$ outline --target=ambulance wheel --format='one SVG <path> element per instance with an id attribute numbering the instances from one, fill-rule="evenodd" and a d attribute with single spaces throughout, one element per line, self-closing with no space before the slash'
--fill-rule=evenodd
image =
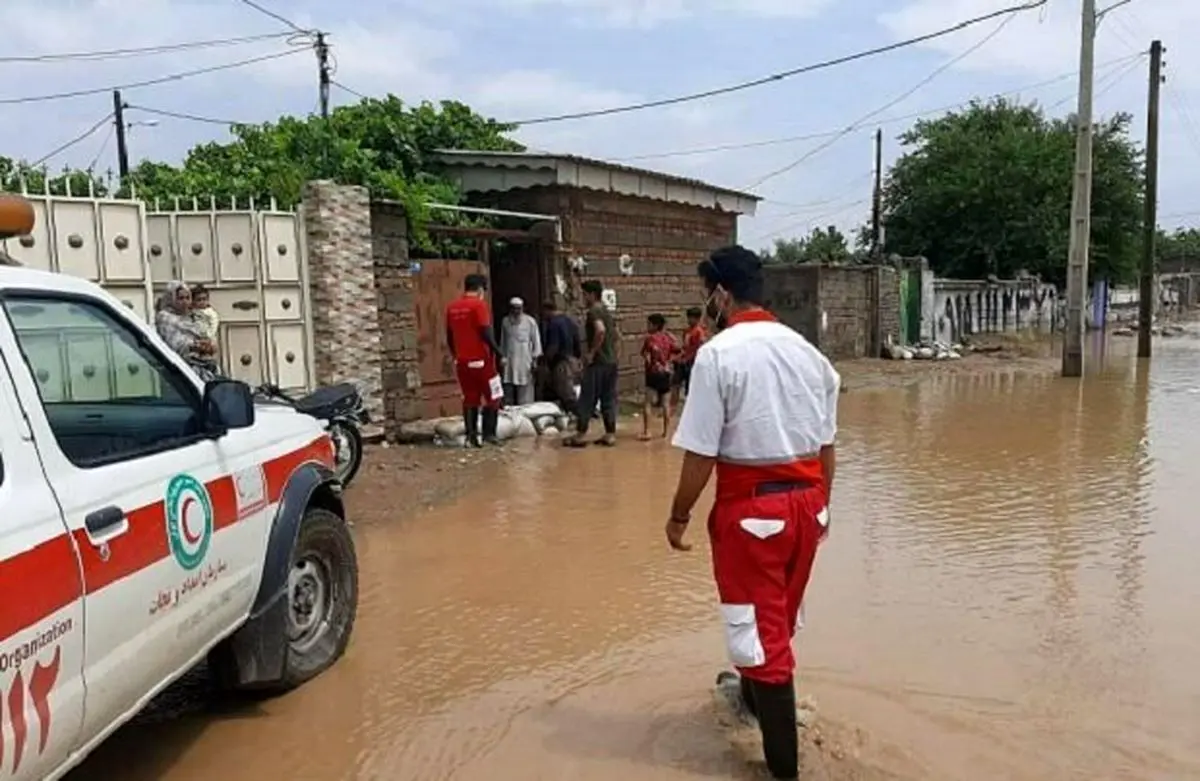
<path id="1" fill-rule="evenodd" d="M 287 649 L 283 688 L 293 688 L 317 676 L 341 658 L 348 646 L 356 616 L 358 597 L 358 571 L 355 549 L 348 525 L 343 519 L 326 509 L 310 507 L 302 522 L 293 556 L 287 584 Z"/>

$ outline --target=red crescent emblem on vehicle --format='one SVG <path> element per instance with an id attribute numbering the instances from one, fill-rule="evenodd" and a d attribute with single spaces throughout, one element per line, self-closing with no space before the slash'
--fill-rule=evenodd
<path id="1" fill-rule="evenodd" d="M 195 545 L 201 541 L 203 534 L 193 534 L 189 522 L 189 510 L 197 501 L 194 496 L 188 496 L 182 503 L 180 514 L 181 516 L 180 520 L 184 538 L 189 545 Z"/>

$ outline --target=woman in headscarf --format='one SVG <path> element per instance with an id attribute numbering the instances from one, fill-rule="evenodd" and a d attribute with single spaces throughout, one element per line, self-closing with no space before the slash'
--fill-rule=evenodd
<path id="1" fill-rule="evenodd" d="M 215 373 L 216 367 L 213 358 L 215 346 L 211 339 L 205 337 L 202 325 L 191 314 L 191 291 L 184 282 L 176 280 L 168 283 L 165 291 L 156 304 L 155 325 L 159 336 L 188 363 L 202 372 Z"/>

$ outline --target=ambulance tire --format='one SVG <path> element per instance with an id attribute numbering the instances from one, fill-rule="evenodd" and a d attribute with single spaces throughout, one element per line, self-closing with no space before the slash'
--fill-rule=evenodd
<path id="1" fill-rule="evenodd" d="M 292 557 L 292 572 L 289 578 L 289 615 L 288 645 L 281 690 L 295 688 L 322 673 L 342 657 L 350 641 L 356 617 L 358 601 L 358 567 L 354 543 L 348 524 L 335 513 L 321 507 L 309 507 L 302 520 Z"/>

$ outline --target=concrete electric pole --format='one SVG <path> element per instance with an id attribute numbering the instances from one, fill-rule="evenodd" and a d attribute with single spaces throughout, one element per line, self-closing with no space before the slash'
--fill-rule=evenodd
<path id="1" fill-rule="evenodd" d="M 1062 377 L 1082 377 L 1089 246 L 1092 170 L 1094 56 L 1097 20 L 1096 0 L 1083 0 L 1078 105 L 1076 115 L 1077 129 L 1075 171 L 1071 217 L 1067 285 L 1067 318 L 1062 359 Z"/>
<path id="2" fill-rule="evenodd" d="M 127 183 L 129 175 L 129 160 L 127 140 L 127 126 L 124 116 L 125 103 L 119 90 L 113 90 L 113 112 L 117 150 L 119 180 L 122 185 Z"/>
<path id="3" fill-rule="evenodd" d="M 1162 82 L 1162 56 L 1164 51 L 1161 41 L 1156 40 L 1151 43 L 1150 71 L 1147 115 L 1144 232 L 1144 243 L 1140 269 L 1138 358 L 1150 358 L 1152 353 L 1151 334 L 1156 294 L 1155 285 L 1157 222 L 1157 191 L 1159 144 L 1159 117 L 1160 89 Z"/>

